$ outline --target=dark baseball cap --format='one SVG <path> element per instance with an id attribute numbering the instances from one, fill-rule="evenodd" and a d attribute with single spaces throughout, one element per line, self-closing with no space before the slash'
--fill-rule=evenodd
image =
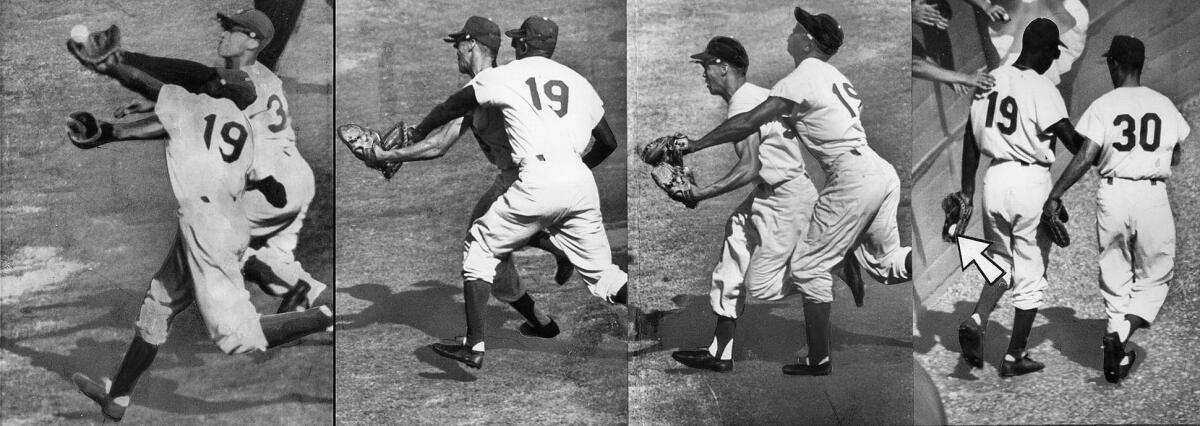
<path id="1" fill-rule="evenodd" d="M 244 71 L 217 67 L 216 71 L 217 77 L 204 86 L 203 92 L 215 98 L 222 98 L 232 100 L 241 110 L 249 107 L 257 98 L 255 87 L 248 74 Z"/>
<path id="2" fill-rule="evenodd" d="M 732 38 L 723 36 L 718 36 L 711 39 L 703 52 L 691 55 L 691 58 L 696 60 L 701 63 L 707 63 L 711 62 L 718 63 L 724 62 L 739 68 L 744 69 L 748 67 L 749 62 L 748 55 L 743 46 L 736 40 Z"/>
<path id="3" fill-rule="evenodd" d="M 227 30 L 239 30 L 246 33 L 251 37 L 260 40 L 260 44 L 265 47 L 273 38 L 275 31 L 273 24 L 266 14 L 261 11 L 254 9 L 243 9 L 230 14 L 218 13 L 217 16 L 220 21 L 223 28 Z"/>
<path id="4" fill-rule="evenodd" d="M 519 29 L 505 31 L 505 35 L 511 38 L 520 40 L 526 43 L 529 47 L 548 52 L 552 52 L 555 48 L 557 40 L 558 30 L 558 25 L 547 17 L 532 16 L 524 20 Z"/>
<path id="5" fill-rule="evenodd" d="M 498 51 L 500 44 L 500 29 L 498 25 L 490 19 L 478 16 L 471 16 L 466 22 L 461 31 L 449 34 L 444 40 L 449 43 L 454 43 L 466 40 L 474 40 L 490 48 L 494 51 Z"/>
<path id="6" fill-rule="evenodd" d="M 1145 56 L 1145 47 L 1142 41 L 1134 37 L 1126 35 L 1117 35 L 1113 37 L 1109 49 L 1102 56 L 1110 58 L 1120 64 L 1139 68 L 1144 64 Z"/>
<path id="7" fill-rule="evenodd" d="M 830 55 L 835 54 L 843 43 L 844 35 L 840 26 L 834 18 L 826 14 L 813 15 L 799 7 L 794 8 L 794 16 L 797 21 L 809 34 L 817 43 L 823 52 Z"/>
<path id="8" fill-rule="evenodd" d="M 1037 49 L 1057 45 L 1066 47 L 1061 40 L 1059 34 L 1058 26 L 1051 20 L 1044 18 L 1037 18 L 1030 22 L 1023 32 L 1023 37 L 1022 46 L 1023 50 L 1027 48 Z"/>

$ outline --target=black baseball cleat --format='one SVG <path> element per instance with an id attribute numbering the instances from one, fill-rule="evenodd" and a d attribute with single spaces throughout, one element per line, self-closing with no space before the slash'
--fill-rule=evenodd
<path id="1" fill-rule="evenodd" d="M 678 362 L 688 367 L 692 368 L 710 370 L 718 372 L 728 372 L 733 370 L 733 360 L 721 360 L 710 354 L 707 349 L 699 349 L 697 350 L 686 350 L 676 351 L 672 353 L 672 358 Z"/>
<path id="2" fill-rule="evenodd" d="M 1113 383 L 1118 383 L 1127 376 L 1136 358 L 1136 353 L 1131 350 L 1126 352 L 1124 344 L 1120 340 L 1119 336 L 1116 332 L 1106 333 L 1103 339 L 1102 347 L 1104 354 L 1104 361 L 1103 368 L 1106 381 Z M 1128 356 L 1128 361 L 1123 364 L 1125 360 Z"/>
<path id="3" fill-rule="evenodd" d="M 430 344 L 430 348 L 436 353 L 441 356 L 455 360 L 475 369 L 481 368 L 484 352 L 472 350 L 471 347 L 464 343 L 458 344 L 439 343 Z"/>
<path id="4" fill-rule="evenodd" d="M 832 364 L 830 360 L 814 366 L 809 364 L 807 359 L 803 359 L 801 363 L 783 365 L 782 370 L 783 374 L 788 375 L 811 376 L 823 376 L 831 374 L 832 370 Z"/>
<path id="5" fill-rule="evenodd" d="M 567 257 L 555 255 L 556 267 L 556 271 L 554 277 L 554 281 L 559 285 L 563 285 L 569 281 L 575 271 L 575 267 Z"/>
<path id="6" fill-rule="evenodd" d="M 981 346 L 985 336 L 985 331 L 983 327 L 977 324 L 970 318 L 961 323 L 958 332 L 959 339 L 962 357 L 967 364 L 975 368 L 983 368 L 983 361 L 981 355 Z"/>
<path id="7" fill-rule="evenodd" d="M 113 397 L 108 394 L 108 389 L 112 384 L 105 379 L 105 384 L 98 383 L 81 373 L 76 373 L 71 376 L 72 381 L 76 386 L 80 392 L 91 399 L 99 405 L 102 413 L 106 419 L 117 422 L 121 420 L 128 404 L 124 405 L 118 404 Z"/>
<path id="8" fill-rule="evenodd" d="M 1013 361 L 1009 361 L 1006 356 L 999 369 L 999 375 L 1002 377 L 1011 377 L 1018 376 L 1040 371 L 1044 368 L 1044 364 L 1033 360 L 1028 355 L 1028 353 L 1023 353 L 1020 359 Z"/>
<path id="9" fill-rule="evenodd" d="M 519 326 L 519 331 L 523 336 L 550 339 L 555 337 L 560 333 L 560 329 L 558 325 L 551 316 L 549 323 L 541 326 L 535 326 L 527 321 Z"/>
<path id="10" fill-rule="evenodd" d="M 846 255 L 842 265 L 843 273 L 843 277 L 853 296 L 856 306 L 860 307 L 864 306 L 865 290 L 861 272 L 860 266 L 855 256 L 853 250 Z"/>
<path id="11" fill-rule="evenodd" d="M 283 313 L 307 310 L 310 306 L 308 294 L 312 287 L 305 281 L 299 280 L 296 285 L 283 296 L 282 301 L 276 313 Z"/>

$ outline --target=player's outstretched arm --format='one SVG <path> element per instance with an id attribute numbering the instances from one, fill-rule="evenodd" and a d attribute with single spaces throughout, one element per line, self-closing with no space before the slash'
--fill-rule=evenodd
<path id="1" fill-rule="evenodd" d="M 1074 127 L 1068 119 L 1064 118 L 1047 128 L 1047 132 L 1058 138 L 1071 153 L 1077 155 L 1080 148 L 1084 146 L 1087 138 L 1076 131 Z"/>
<path id="2" fill-rule="evenodd" d="M 972 123 L 969 117 L 964 133 L 962 153 L 962 167 L 960 179 L 961 187 L 960 191 L 969 199 L 972 199 L 974 194 L 976 185 L 975 180 L 981 154 L 975 137 L 972 130 Z"/>
<path id="3" fill-rule="evenodd" d="M 1049 196 L 1050 199 L 1060 199 L 1070 187 L 1074 185 L 1090 168 L 1094 163 L 1100 152 L 1100 147 L 1096 143 L 1084 138 L 1083 147 L 1075 155 L 1053 186 Z"/>
<path id="4" fill-rule="evenodd" d="M 602 117 L 598 124 L 592 131 L 592 136 L 595 140 L 592 146 L 582 159 L 589 169 L 593 169 L 600 164 L 614 152 L 619 145 L 606 119 Z"/>
<path id="5" fill-rule="evenodd" d="M 219 78 L 218 72 L 215 68 L 197 62 L 181 59 L 152 56 L 126 50 L 122 52 L 121 63 L 135 68 L 160 81 L 165 84 L 169 84 L 181 86 L 191 93 L 203 93 L 204 86 L 211 80 Z"/>
<path id="6" fill-rule="evenodd" d="M 738 161 L 728 172 L 725 176 L 702 188 L 692 188 L 679 195 L 680 201 L 689 202 L 694 204 L 707 199 L 716 197 L 744 186 L 753 181 L 761 169 L 761 161 L 759 155 L 759 149 L 761 142 L 760 134 L 756 133 L 745 140 L 735 143 L 735 150 L 739 157 Z"/>
<path id="7" fill-rule="evenodd" d="M 91 113 L 82 111 L 70 114 L 67 119 L 68 138 L 74 145 L 82 149 L 94 148 L 108 143 L 122 141 L 162 139 L 168 135 L 155 113 L 148 113 L 128 121 L 113 123 L 97 119 Z"/>
<path id="8" fill-rule="evenodd" d="M 995 80 L 990 74 L 980 71 L 973 74 L 968 74 L 943 68 L 924 57 L 912 56 L 912 75 L 917 78 L 954 85 L 962 85 L 976 89 L 989 90 L 994 86 Z"/>
<path id="9" fill-rule="evenodd" d="M 470 121 L 466 116 L 451 121 L 435 129 L 419 142 L 414 144 L 387 151 L 381 150 L 376 157 L 381 161 L 391 162 L 400 161 L 404 162 L 411 161 L 422 161 L 435 159 L 444 156 L 466 131 L 470 125 Z"/>
<path id="10" fill-rule="evenodd" d="M 163 85 L 161 81 L 138 69 L 121 63 L 116 63 L 108 67 L 107 74 L 114 79 L 127 88 L 151 100 L 156 101 L 159 93 Z"/>
<path id="11" fill-rule="evenodd" d="M 463 117 L 471 111 L 477 108 L 479 104 L 476 98 L 473 86 L 467 86 L 460 90 L 438 105 L 414 128 L 413 136 L 415 141 L 422 141 L 433 131 L 457 118 Z"/>
<path id="12" fill-rule="evenodd" d="M 778 117 L 788 114 L 794 105 L 792 101 L 781 97 L 771 96 L 753 109 L 729 118 L 716 128 L 698 140 L 690 141 L 683 149 L 683 153 L 693 153 L 714 146 L 739 141 L 744 139 L 758 131 L 759 127 Z"/>

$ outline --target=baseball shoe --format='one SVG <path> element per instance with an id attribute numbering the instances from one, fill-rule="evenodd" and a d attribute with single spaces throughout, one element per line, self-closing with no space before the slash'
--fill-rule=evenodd
<path id="1" fill-rule="evenodd" d="M 430 348 L 436 353 L 441 356 L 455 360 L 475 369 L 480 369 L 485 351 L 476 351 L 466 344 L 465 337 L 461 337 L 454 343 L 435 343 L 430 345 Z"/>
<path id="2" fill-rule="evenodd" d="M 81 373 L 76 373 L 71 376 L 72 381 L 81 393 L 88 397 L 98 404 L 104 417 L 115 422 L 119 422 L 122 418 L 125 411 L 128 407 L 129 403 L 128 397 L 124 397 L 124 404 L 118 403 L 115 398 L 109 395 L 108 391 L 111 387 L 111 381 L 108 379 L 103 379 L 103 383 L 99 383 L 93 380 Z"/>
<path id="3" fill-rule="evenodd" d="M 554 281 L 559 285 L 563 285 L 568 282 L 575 272 L 575 267 L 566 256 L 559 256 L 555 255 L 556 267 L 556 271 L 554 277 Z"/>
<path id="4" fill-rule="evenodd" d="M 977 324 L 970 318 L 961 323 L 958 332 L 959 339 L 962 357 L 967 364 L 975 368 L 983 368 L 983 361 L 981 355 L 981 346 L 985 336 L 985 331 L 983 327 Z"/>
<path id="5" fill-rule="evenodd" d="M 80 62 L 89 68 L 98 71 L 103 71 L 106 65 L 119 60 L 119 53 L 121 36 L 119 28 L 115 25 L 111 25 L 107 30 L 92 32 L 82 43 L 69 39 L 67 43 L 68 49 Z"/>
<path id="6" fill-rule="evenodd" d="M 692 368 L 710 370 L 718 372 L 728 372 L 733 370 L 733 360 L 721 360 L 710 354 L 707 349 L 699 349 L 697 350 L 686 350 L 676 351 L 672 353 L 672 358 L 678 362 L 688 367 Z"/>
<path id="7" fill-rule="evenodd" d="M 1113 383 L 1118 383 L 1127 376 L 1132 366 L 1136 359 L 1136 354 L 1133 350 L 1126 351 L 1124 345 L 1115 331 L 1104 335 L 1102 348 L 1104 353 L 1104 373 L 1106 381 Z M 1127 362 L 1123 363 L 1126 359 L 1128 358 Z"/>
<path id="8" fill-rule="evenodd" d="M 613 304 L 627 305 L 627 294 L 628 284 L 622 286 L 616 294 L 610 297 L 609 297 L 608 301 Z"/>
<path id="9" fill-rule="evenodd" d="M 534 325 L 527 321 L 520 326 L 518 330 L 523 336 L 550 339 L 555 337 L 560 333 L 560 329 L 558 325 L 551 316 L 549 323 L 540 327 Z"/>
<path id="10" fill-rule="evenodd" d="M 864 304 L 865 291 L 860 266 L 855 256 L 853 250 L 845 256 L 843 263 L 843 277 L 847 285 L 850 289 L 857 307 L 862 307 Z"/>
<path id="11" fill-rule="evenodd" d="M 783 365 L 782 370 L 783 374 L 788 375 L 813 376 L 823 376 L 831 374 L 832 370 L 832 365 L 831 361 L 827 361 L 821 364 L 815 365 L 810 365 L 806 357 L 801 363 Z"/>
<path id="12" fill-rule="evenodd" d="M 1012 377 L 1040 371 L 1044 368 L 1044 364 L 1033 360 L 1028 355 L 1028 353 L 1023 353 L 1020 359 L 1013 361 L 1009 361 L 1006 356 L 1001 365 L 999 371 L 1000 377 Z"/>
<path id="13" fill-rule="evenodd" d="M 301 280 L 289 291 L 283 295 L 282 301 L 277 310 L 277 313 L 283 313 L 307 310 L 310 306 L 308 294 L 312 287 L 306 282 Z"/>

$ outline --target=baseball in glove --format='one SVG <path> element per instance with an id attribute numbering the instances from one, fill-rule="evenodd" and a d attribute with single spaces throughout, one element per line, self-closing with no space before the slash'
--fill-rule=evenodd
<path id="1" fill-rule="evenodd" d="M 351 123 L 338 127 L 337 132 L 339 138 L 351 151 L 356 157 L 369 167 L 380 171 L 386 179 L 390 179 L 404 163 L 398 161 L 390 162 L 377 160 L 367 154 L 377 146 L 383 150 L 390 150 L 414 144 L 412 136 L 413 128 L 405 126 L 402 121 L 395 125 L 382 136 L 375 130 Z"/>
<path id="2" fill-rule="evenodd" d="M 971 217 L 973 209 L 972 200 L 962 192 L 954 192 L 946 196 L 942 201 L 942 208 L 945 214 L 945 219 L 942 234 L 944 241 L 954 243 L 956 237 L 965 233 Z"/>
<path id="3" fill-rule="evenodd" d="M 1047 235 L 1050 240 L 1055 244 L 1061 247 L 1067 247 L 1070 243 L 1070 238 L 1065 224 L 1069 219 L 1068 213 L 1059 198 L 1050 198 L 1043 204 L 1043 211 L 1039 225 L 1040 231 Z"/>
<path id="4" fill-rule="evenodd" d="M 656 185 L 665 192 L 671 198 L 682 202 L 687 208 L 695 208 L 698 203 L 681 199 L 678 195 L 695 184 L 695 178 L 693 172 L 684 165 L 682 149 L 686 141 L 686 136 L 680 133 L 658 138 L 643 146 L 640 150 L 640 154 L 643 161 L 652 166 L 651 176 Z"/>

